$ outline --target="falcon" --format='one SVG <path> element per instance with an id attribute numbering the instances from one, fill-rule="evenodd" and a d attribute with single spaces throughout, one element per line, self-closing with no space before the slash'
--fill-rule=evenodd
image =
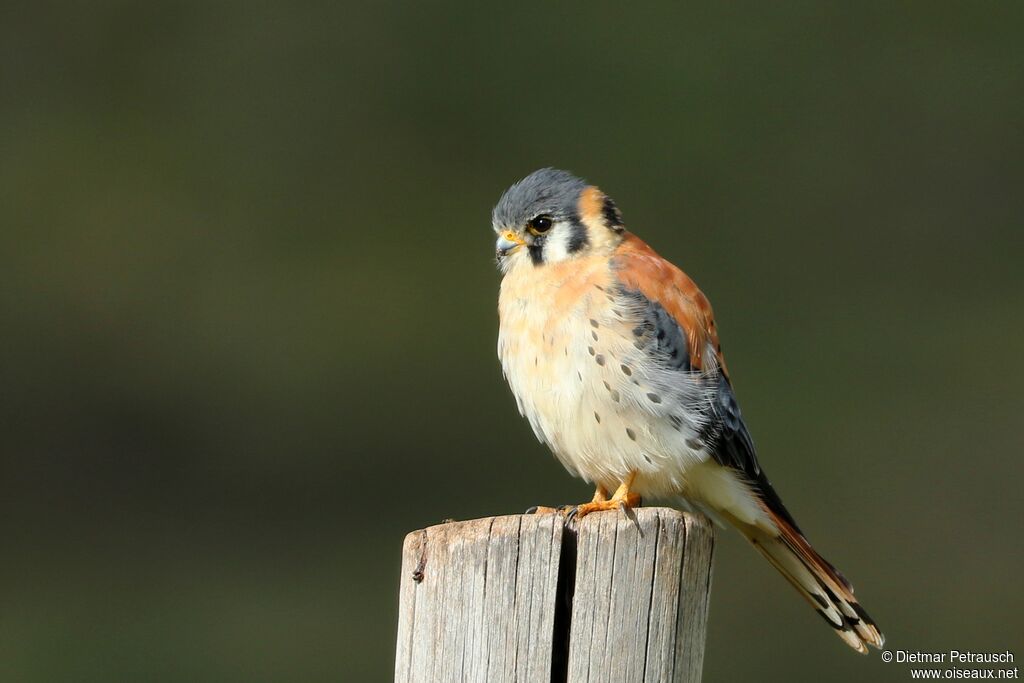
<path id="1" fill-rule="evenodd" d="M 570 473 L 595 485 L 594 500 L 572 508 L 577 520 L 592 512 L 637 506 L 648 496 L 672 501 L 736 528 L 792 585 L 850 647 L 862 653 L 883 645 L 883 634 L 855 598 L 851 583 L 814 549 L 783 504 L 758 461 L 751 436 L 743 420 L 722 351 L 710 303 L 692 279 L 624 227 L 622 215 L 612 198 L 566 171 L 547 168 L 532 173 L 506 190 L 493 210 L 497 262 L 500 273 L 498 356 L 520 411 L 536 434 Z"/>

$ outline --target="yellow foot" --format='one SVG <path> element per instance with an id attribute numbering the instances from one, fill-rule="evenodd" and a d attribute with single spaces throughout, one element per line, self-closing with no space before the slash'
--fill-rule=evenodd
<path id="1" fill-rule="evenodd" d="M 630 508 L 638 507 L 641 503 L 641 497 L 637 494 L 631 492 L 620 497 L 614 497 L 610 500 L 593 502 L 582 504 L 576 507 L 569 515 L 580 519 L 581 518 L 593 512 Z"/>
<path id="2" fill-rule="evenodd" d="M 630 492 L 630 488 L 636 476 L 635 470 L 629 476 L 626 481 L 621 484 L 611 498 L 607 499 L 607 494 L 599 487 L 592 501 L 575 507 L 569 514 L 569 518 L 579 519 L 593 512 L 620 509 L 634 508 L 641 504 L 641 498 L 638 494 Z"/>

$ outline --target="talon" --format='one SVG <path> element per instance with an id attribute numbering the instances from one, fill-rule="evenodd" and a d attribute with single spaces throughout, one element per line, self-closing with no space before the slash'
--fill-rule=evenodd
<path id="1" fill-rule="evenodd" d="M 539 506 L 535 505 L 526 509 L 524 512 L 525 515 L 532 515 L 537 513 L 539 509 Z"/>
<path id="2" fill-rule="evenodd" d="M 643 537 L 644 533 L 642 528 L 638 520 L 633 507 L 628 507 L 624 502 L 620 502 L 620 509 L 626 519 L 630 520 L 636 528 L 640 536 Z"/>
<path id="3" fill-rule="evenodd" d="M 618 488 L 611 498 L 607 498 L 603 488 L 599 487 L 595 493 L 594 499 L 590 502 L 575 506 L 568 515 L 566 521 L 568 523 L 573 520 L 578 521 L 591 512 L 621 509 L 625 514 L 627 509 L 639 506 L 641 502 L 640 496 L 629 491 L 637 472 L 632 472 L 628 478 Z"/>

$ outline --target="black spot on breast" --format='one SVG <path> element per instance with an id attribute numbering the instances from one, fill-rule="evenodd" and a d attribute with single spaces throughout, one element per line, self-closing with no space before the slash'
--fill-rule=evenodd
<path id="1" fill-rule="evenodd" d="M 592 337 L 594 341 L 598 341 L 598 339 L 599 339 L 597 334 L 596 331 L 592 330 L 591 333 Z"/>
<path id="2" fill-rule="evenodd" d="M 594 356 L 596 352 L 592 346 L 588 346 L 588 351 L 590 355 Z"/>
<path id="3" fill-rule="evenodd" d="M 596 412 L 595 411 L 594 416 L 596 421 L 599 425 L 601 423 L 601 419 L 600 415 Z"/>
<path id="4" fill-rule="evenodd" d="M 647 397 L 651 402 L 656 404 L 660 404 L 662 400 L 660 396 L 654 393 L 647 393 Z"/>
<path id="5" fill-rule="evenodd" d="M 594 319 L 590 319 L 589 321 L 590 325 L 594 328 L 598 328 L 599 327 L 599 323 Z"/>
<path id="6" fill-rule="evenodd" d="M 599 366 L 604 366 L 605 364 L 605 357 L 601 354 L 597 354 L 595 358 L 595 360 Z"/>
<path id="7" fill-rule="evenodd" d="M 636 441 L 636 433 L 630 428 L 626 428 L 626 433 L 629 439 Z"/>
<path id="8" fill-rule="evenodd" d="M 620 366 L 621 371 L 627 376 L 631 376 L 632 375 L 632 371 L 630 367 L 622 363 Z"/>

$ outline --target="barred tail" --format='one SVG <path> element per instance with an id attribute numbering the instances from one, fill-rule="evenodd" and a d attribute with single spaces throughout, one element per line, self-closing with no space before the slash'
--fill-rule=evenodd
<path id="1" fill-rule="evenodd" d="M 757 549 L 796 589 L 850 647 L 861 653 L 867 653 L 867 644 L 879 648 L 884 644 L 884 637 L 874 622 L 854 597 L 853 588 L 838 570 L 817 553 L 798 529 L 782 516 L 768 509 L 768 513 L 779 530 L 778 535 L 773 535 L 758 527 L 737 523 L 739 529 Z"/>

